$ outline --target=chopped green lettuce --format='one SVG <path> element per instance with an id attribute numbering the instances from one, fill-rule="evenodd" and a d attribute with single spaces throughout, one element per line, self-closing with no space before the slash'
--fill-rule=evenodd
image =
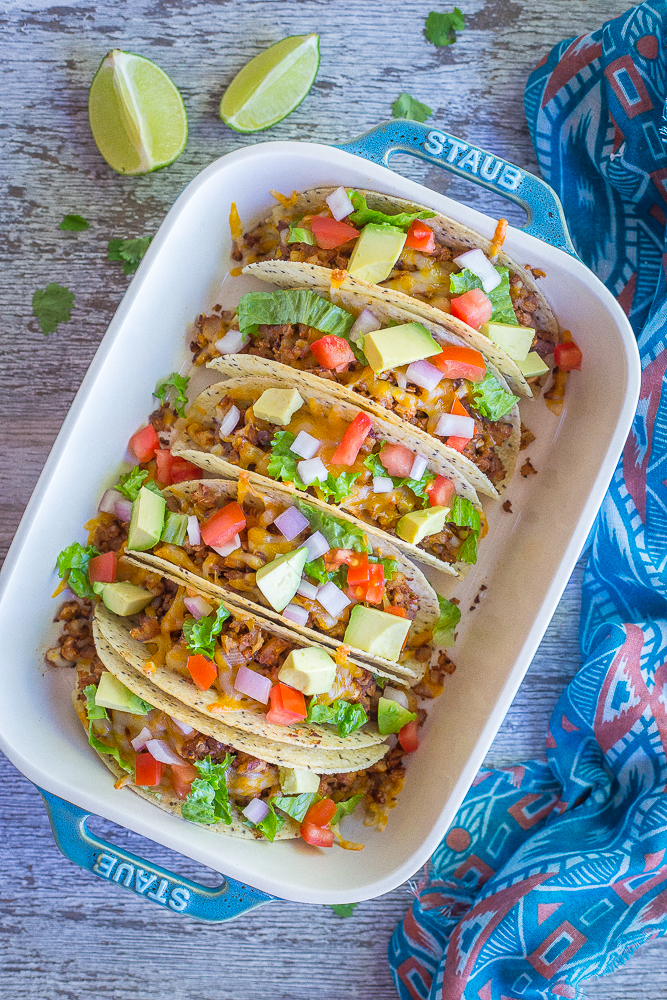
<path id="1" fill-rule="evenodd" d="M 289 449 L 296 437 L 291 431 L 277 431 L 271 441 L 271 456 L 266 471 L 271 478 L 293 483 L 296 488 L 302 491 L 307 489 L 300 477 L 297 470 L 297 463 L 302 460 Z"/>
<path id="2" fill-rule="evenodd" d="M 304 324 L 325 333 L 345 337 L 354 322 L 354 316 L 309 289 L 279 289 L 273 292 L 250 292 L 242 297 L 237 308 L 240 330 L 245 335 L 254 335 L 260 325 Z"/>
<path id="3" fill-rule="evenodd" d="M 100 554 L 99 550 L 93 545 L 83 547 L 79 542 L 75 542 L 59 553 L 56 563 L 57 570 L 60 578 L 66 580 L 67 585 L 74 593 L 83 598 L 93 598 L 94 592 L 88 574 L 88 570 L 90 559 Z"/>
<path id="4" fill-rule="evenodd" d="M 395 488 L 406 486 L 417 496 L 421 498 L 423 508 L 428 508 L 430 501 L 427 490 L 431 483 L 435 480 L 436 476 L 427 469 L 418 480 L 407 477 L 391 477 L 381 461 L 381 452 L 379 455 L 372 453 L 364 460 L 364 464 L 371 472 L 374 477 L 381 477 L 390 478 Z"/>
<path id="5" fill-rule="evenodd" d="M 414 220 L 434 217 L 436 213 L 430 210 L 422 209 L 413 213 L 404 213 L 388 214 L 378 210 L 370 209 L 367 204 L 366 197 L 360 192 L 350 189 L 346 192 L 356 210 L 344 220 L 359 228 L 371 223 L 390 226 L 407 231 Z"/>
<path id="6" fill-rule="evenodd" d="M 188 376 L 183 376 L 176 372 L 174 372 L 167 378 L 159 381 L 153 394 L 158 399 L 161 404 L 165 403 L 166 396 L 171 393 L 171 389 L 175 390 L 173 401 L 174 408 L 180 417 L 184 416 L 187 403 L 187 387 L 190 380 Z"/>
<path id="7" fill-rule="evenodd" d="M 94 720 L 104 719 L 108 719 L 108 715 L 106 709 L 95 704 L 96 685 L 90 684 L 84 690 L 84 694 L 86 698 L 86 711 L 89 723 L 88 732 L 89 743 L 97 752 L 111 755 L 121 768 L 129 773 L 132 769 L 122 758 L 118 748 L 108 746 L 102 742 L 94 735 L 92 725 Z"/>
<path id="8" fill-rule="evenodd" d="M 296 506 L 308 520 L 314 532 L 319 531 L 324 537 L 332 549 L 350 549 L 356 552 L 363 552 L 370 553 L 372 549 L 368 542 L 367 535 L 361 527 L 317 509 L 301 499 L 296 499 Z"/>
<path id="9" fill-rule="evenodd" d="M 287 244 L 298 243 L 305 243 L 309 245 L 315 245 L 315 238 L 312 231 L 299 226 L 299 220 L 289 224 L 289 231 L 287 239 Z"/>
<path id="10" fill-rule="evenodd" d="M 214 657 L 215 639 L 221 633 L 225 620 L 232 615 L 221 603 L 215 615 L 209 615 L 198 620 L 187 618 L 183 624 L 183 632 L 187 647 L 193 655 L 201 654 L 212 660 Z"/>
<path id="11" fill-rule="evenodd" d="M 274 841 L 275 837 L 286 821 L 284 817 L 276 813 L 273 803 L 269 801 L 269 812 L 265 819 L 256 824 L 254 824 L 270 842 Z"/>
<path id="12" fill-rule="evenodd" d="M 308 810 L 313 803 L 320 800 L 321 796 L 316 792 L 310 792 L 296 795 L 281 795 L 273 796 L 270 801 L 271 805 L 285 813 L 300 823 L 302 822 Z"/>
<path id="13" fill-rule="evenodd" d="M 472 531 L 466 539 L 462 543 L 458 551 L 458 560 L 470 564 L 475 564 L 477 560 L 477 550 L 478 536 L 477 532 Z"/>
<path id="14" fill-rule="evenodd" d="M 383 558 L 373 555 L 369 555 L 369 562 L 382 564 L 384 568 L 384 577 L 385 581 L 391 581 L 398 570 L 398 561 L 391 558 Z"/>
<path id="15" fill-rule="evenodd" d="M 514 311 L 510 294 L 509 271 L 507 267 L 495 267 L 501 277 L 501 283 L 487 294 L 492 304 L 493 310 L 490 321 L 510 325 L 519 325 Z M 465 268 L 459 272 L 450 274 L 450 292 L 454 297 L 476 288 L 482 289 L 482 281 L 475 273 Z"/>
<path id="16" fill-rule="evenodd" d="M 169 511 L 167 510 L 163 530 L 161 536 L 162 541 L 179 546 L 183 544 L 187 532 L 188 516 Z"/>
<path id="17" fill-rule="evenodd" d="M 517 402 L 516 397 L 502 388 L 496 377 L 491 373 L 487 373 L 481 382 L 472 384 L 472 394 L 474 406 L 484 416 L 491 420 L 496 421 L 509 412 Z"/>
<path id="18" fill-rule="evenodd" d="M 226 777 L 226 773 L 235 758 L 227 753 L 221 764 L 214 764 L 210 756 L 194 764 L 200 777 L 192 782 L 191 791 L 181 808 L 184 819 L 208 825 L 220 822 L 231 825 L 231 812 Z"/>
<path id="19" fill-rule="evenodd" d="M 359 477 L 359 473 L 354 474 L 350 473 L 341 473 L 338 477 L 334 477 L 330 472 L 326 480 L 315 484 L 322 492 L 326 501 L 333 500 L 334 503 L 338 503 L 351 494 L 353 485 Z"/>
<path id="20" fill-rule="evenodd" d="M 331 705 L 316 704 L 314 699 L 310 702 L 306 722 L 325 723 L 336 725 L 339 737 L 346 737 L 361 727 L 368 721 L 368 717 L 362 705 L 358 703 L 352 703 L 336 699 Z"/>
<path id="21" fill-rule="evenodd" d="M 311 562 L 306 563 L 304 569 L 304 574 L 322 585 L 332 580 L 341 590 L 346 586 L 347 568 L 345 565 L 333 570 L 327 570 L 325 566 L 323 557 L 321 557 Z"/>
<path id="22" fill-rule="evenodd" d="M 382 690 L 383 690 L 387 683 L 387 678 L 381 676 L 373 673 L 373 677 L 377 686 Z"/>
<path id="23" fill-rule="evenodd" d="M 148 470 L 143 470 L 137 465 L 127 474 L 121 475 L 120 480 L 113 488 L 117 490 L 133 503 L 136 499 L 142 486 L 161 496 L 163 494 L 154 480 L 145 481 L 149 474 Z"/>
<path id="24" fill-rule="evenodd" d="M 480 527 L 480 514 L 473 506 L 469 499 L 457 496 L 454 501 L 448 520 L 460 527 L 469 528 L 471 532 L 462 543 L 458 551 L 458 560 L 475 565 L 477 558 L 477 544 Z"/>
<path id="25" fill-rule="evenodd" d="M 336 804 L 337 808 L 333 818 L 331 821 L 331 827 L 338 826 L 341 821 L 344 817 L 352 814 L 363 797 L 363 793 L 359 793 L 346 800 L 337 802 Z"/>
<path id="26" fill-rule="evenodd" d="M 215 790 L 208 782 L 201 779 L 194 779 L 191 784 L 191 789 L 186 800 L 182 805 L 181 812 L 184 819 L 206 825 L 211 825 L 219 821 L 216 812 L 216 795 Z"/>
<path id="27" fill-rule="evenodd" d="M 438 595 L 440 615 L 433 633 L 433 639 L 436 645 L 443 647 L 449 647 L 454 645 L 455 641 L 455 630 L 459 623 L 461 616 L 461 612 L 458 606 Z"/>

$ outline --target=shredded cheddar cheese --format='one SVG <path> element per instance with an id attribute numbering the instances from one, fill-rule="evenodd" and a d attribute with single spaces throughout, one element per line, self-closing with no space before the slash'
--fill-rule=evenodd
<path id="1" fill-rule="evenodd" d="M 288 197 L 281 194 L 281 193 L 271 189 L 270 192 L 275 199 L 287 209 L 292 207 L 296 204 L 297 196 L 296 190 L 293 190 L 292 195 Z"/>
<path id="2" fill-rule="evenodd" d="M 230 230 L 233 241 L 239 240 L 243 233 L 243 228 L 237 209 L 236 202 L 232 202 L 230 210 L 229 219 Z"/>
<path id="3" fill-rule="evenodd" d="M 489 255 L 492 261 L 497 256 L 503 244 L 507 234 L 508 222 L 506 219 L 499 219 L 496 228 L 492 242 Z"/>

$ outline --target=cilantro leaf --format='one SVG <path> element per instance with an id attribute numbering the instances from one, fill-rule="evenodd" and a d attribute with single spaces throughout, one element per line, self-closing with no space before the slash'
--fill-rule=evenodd
<path id="1" fill-rule="evenodd" d="M 192 782 L 191 791 L 181 808 L 184 819 L 208 825 L 219 822 L 231 825 L 231 810 L 226 778 L 226 773 L 235 758 L 227 753 L 221 764 L 214 764 L 209 754 L 204 760 L 196 761 L 194 765 L 200 777 Z"/>
<path id="2" fill-rule="evenodd" d="M 455 630 L 459 623 L 461 616 L 461 612 L 458 606 L 438 595 L 437 594 L 440 612 L 440 616 L 433 633 L 433 639 L 436 645 L 443 647 L 453 646 L 455 642 Z"/>
<path id="3" fill-rule="evenodd" d="M 255 825 L 271 843 L 274 841 L 276 835 L 283 826 L 285 822 L 284 817 L 276 813 L 272 802 L 269 802 L 269 814 L 261 821 Z"/>
<path id="4" fill-rule="evenodd" d="M 93 545 L 84 547 L 79 542 L 75 542 L 59 553 L 56 562 L 58 573 L 61 579 L 66 579 L 67 586 L 81 598 L 93 598 L 94 592 L 88 574 L 88 567 L 91 558 L 100 554 L 99 550 Z"/>
<path id="5" fill-rule="evenodd" d="M 271 456 L 267 468 L 267 472 L 270 477 L 293 483 L 296 488 L 303 491 L 307 489 L 297 472 L 297 464 L 301 459 L 289 450 L 296 436 L 290 431 L 277 431 L 271 442 Z"/>
<path id="6" fill-rule="evenodd" d="M 65 215 L 58 228 L 64 231 L 70 231 L 79 232 L 89 229 L 89 224 L 87 220 L 81 216 L 76 214 Z"/>
<path id="7" fill-rule="evenodd" d="M 215 616 L 209 615 L 197 620 L 193 618 L 186 619 L 183 624 L 183 633 L 185 637 L 187 647 L 193 655 L 200 654 L 213 660 L 214 656 L 215 639 L 222 631 L 225 620 L 231 617 L 231 613 L 220 603 Z"/>
<path id="8" fill-rule="evenodd" d="M 39 320 L 40 326 L 44 336 L 56 331 L 58 325 L 69 321 L 71 317 L 71 311 L 76 297 L 68 288 L 57 283 L 50 283 L 46 288 L 36 290 L 33 295 L 32 302 L 33 315 Z"/>
<path id="9" fill-rule="evenodd" d="M 378 210 L 370 209 L 367 204 L 366 197 L 360 192 L 350 189 L 347 193 L 354 206 L 355 211 L 349 215 L 346 221 L 351 223 L 358 228 L 362 227 L 369 223 L 392 226 L 407 231 L 414 220 L 434 217 L 436 213 L 430 210 L 422 209 L 413 213 L 406 213 L 388 214 Z"/>
<path id="10" fill-rule="evenodd" d="M 123 770 L 130 772 L 132 769 L 121 757 L 119 749 L 115 747 L 109 747 L 98 739 L 93 732 L 93 721 L 100 719 L 108 719 L 107 711 L 103 707 L 95 705 L 95 700 L 96 686 L 91 684 L 84 689 L 84 693 L 86 698 L 86 711 L 89 723 L 88 730 L 88 735 L 89 743 L 96 751 L 112 756 Z"/>
<path id="11" fill-rule="evenodd" d="M 282 795 L 273 796 L 270 801 L 271 805 L 285 813 L 297 821 L 301 823 L 310 807 L 315 801 L 319 801 L 322 797 L 316 792 L 311 792 L 294 795 Z"/>
<path id="12" fill-rule="evenodd" d="M 417 100 L 403 91 L 392 105 L 392 114 L 394 118 L 403 118 L 423 123 L 434 114 L 433 109 Z"/>
<path id="13" fill-rule="evenodd" d="M 492 373 L 488 373 L 481 381 L 472 385 L 472 395 L 474 405 L 481 415 L 493 421 L 497 421 L 511 410 L 517 402 L 516 397 L 502 388 L 496 377 Z"/>
<path id="14" fill-rule="evenodd" d="M 492 304 L 493 310 L 490 321 L 512 325 L 519 325 L 514 310 L 510 294 L 509 273 L 508 267 L 495 267 L 501 277 L 501 283 L 487 294 Z M 450 275 L 450 291 L 453 296 L 458 296 L 470 290 L 477 288 L 482 288 L 482 281 L 475 273 L 465 268 L 459 272 Z"/>
<path id="15" fill-rule="evenodd" d="M 447 46 L 456 42 L 456 33 L 465 29 L 465 16 L 459 8 L 455 7 L 452 12 L 439 12 L 431 11 L 426 18 L 425 27 L 426 38 L 433 44 L 440 47 Z"/>
<path id="16" fill-rule="evenodd" d="M 351 549 L 356 552 L 363 552 L 370 553 L 372 550 L 364 530 L 358 526 L 317 509 L 301 499 L 296 499 L 296 505 L 302 514 L 307 517 L 314 532 L 319 531 L 325 538 L 331 548 Z"/>
<path id="17" fill-rule="evenodd" d="M 359 903 L 355 902 L 350 903 L 340 904 L 329 904 L 330 907 L 337 916 L 343 918 L 352 916 Z"/>
<path id="18" fill-rule="evenodd" d="M 337 699 L 330 705 L 316 704 L 313 698 L 309 705 L 306 722 L 325 723 L 336 725 L 339 737 L 346 737 L 361 727 L 368 721 L 368 717 L 362 705 L 358 703 L 351 703 Z"/>
<path id="19" fill-rule="evenodd" d="M 407 477 L 391 477 L 381 461 L 381 451 L 380 454 L 369 454 L 363 463 L 371 472 L 374 477 L 391 478 L 394 488 L 407 487 L 417 496 L 421 498 L 423 508 L 427 508 L 431 502 L 427 491 L 436 476 L 427 469 L 418 480 Z"/>
<path id="20" fill-rule="evenodd" d="M 458 560 L 471 564 L 475 564 L 477 559 L 477 544 L 480 527 L 480 514 L 473 506 L 469 499 L 457 496 L 454 500 L 448 520 L 460 527 L 469 528 L 470 532 L 459 548 L 458 555 Z"/>
<path id="21" fill-rule="evenodd" d="M 176 372 L 173 372 L 168 378 L 159 381 L 153 394 L 163 405 L 166 397 L 172 388 L 176 390 L 175 398 L 173 400 L 174 407 L 179 417 L 183 417 L 185 413 L 185 407 L 188 401 L 187 396 L 187 389 L 190 377 L 181 375 Z"/>
<path id="22" fill-rule="evenodd" d="M 108 242 L 108 261 L 123 263 L 123 273 L 127 275 L 135 273 L 152 240 L 150 236 L 134 239 L 114 238 Z"/>
<path id="23" fill-rule="evenodd" d="M 306 229 L 299 226 L 298 221 L 295 221 L 289 224 L 289 231 L 287 239 L 287 244 L 296 243 L 305 243 L 309 245 L 315 245 L 315 238 L 311 230 Z"/>
<path id="24" fill-rule="evenodd" d="M 317 484 L 324 495 L 325 500 L 333 499 L 334 503 L 338 503 L 350 495 L 355 481 L 359 478 L 359 473 L 354 474 L 350 473 L 342 473 L 336 478 L 330 473 L 326 480 Z"/>
<path id="25" fill-rule="evenodd" d="M 237 309 L 240 330 L 243 335 L 254 335 L 260 325 L 304 324 L 324 333 L 344 337 L 354 323 L 355 317 L 345 310 L 323 298 L 311 289 L 279 289 L 273 292 L 249 292 L 240 299 Z"/>

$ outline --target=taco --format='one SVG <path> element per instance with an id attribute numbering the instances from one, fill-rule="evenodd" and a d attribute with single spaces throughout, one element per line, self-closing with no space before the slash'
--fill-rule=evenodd
<path id="1" fill-rule="evenodd" d="M 438 598 L 421 571 L 395 547 L 376 539 L 373 533 L 298 499 L 285 487 L 276 484 L 261 488 L 251 485 L 245 472 L 239 481 L 209 480 L 178 484 L 163 491 L 168 506 L 166 537 L 146 552 L 124 548 L 125 561 L 153 567 L 162 574 L 201 593 L 227 602 L 276 623 L 316 643 L 336 648 L 345 643 L 354 659 L 364 660 L 391 676 L 395 674 L 418 678 L 432 657 L 431 640 L 440 618 Z M 302 572 L 292 574 L 289 591 L 282 590 L 285 581 L 280 567 L 289 553 L 295 553 L 306 543 L 310 550 Z M 390 659 L 378 650 L 391 651 L 373 631 L 372 623 L 392 625 L 398 619 L 405 623 Z M 355 606 L 363 608 L 367 623 L 360 636 L 361 646 L 351 640 L 350 619 Z M 281 577 L 279 591 L 271 582 L 273 564 Z M 233 548 L 225 539 L 234 531 Z"/>
<path id="2" fill-rule="evenodd" d="M 518 403 L 495 366 L 438 325 L 414 321 L 413 315 L 355 290 L 332 289 L 329 283 L 317 290 L 298 288 L 303 265 L 275 262 L 256 266 L 266 270 L 267 280 L 282 282 L 277 272 L 287 271 L 292 288 L 270 292 L 252 292 L 243 296 L 235 313 L 199 318 L 196 337 L 191 344 L 196 364 L 204 363 L 227 374 L 278 375 L 289 379 L 291 367 L 300 370 L 315 392 L 321 387 L 318 376 L 336 384 L 344 398 L 424 439 L 430 448 L 436 448 L 480 492 L 495 498 L 507 487 L 514 471 L 520 447 L 521 425 Z M 223 353 L 232 338 L 242 336 L 245 341 L 238 353 Z M 366 358 L 364 341 L 371 341 Z"/>
<path id="3" fill-rule="evenodd" d="M 284 260 L 305 264 L 319 283 L 333 271 L 346 272 L 361 282 L 371 296 L 389 301 L 418 316 L 446 326 L 471 347 L 485 354 L 491 339 L 478 331 L 487 321 L 534 330 L 532 352 L 547 356 L 559 338 L 558 326 L 550 306 L 537 287 L 531 271 L 516 264 L 493 242 L 454 220 L 396 197 L 363 190 L 320 188 L 282 199 L 265 220 L 235 240 L 231 257 L 244 267 L 267 260 Z M 502 349 L 496 363 L 514 390 L 533 394 L 518 363 Z M 456 258 L 475 249 L 481 253 L 457 263 Z M 475 293 L 452 307 L 451 301 Z M 332 219 L 332 204 L 337 218 Z M 508 344 L 501 339 L 498 347 Z"/>
<path id="4" fill-rule="evenodd" d="M 293 484 L 297 497 L 326 512 L 334 509 L 358 526 L 370 525 L 377 537 L 395 545 L 411 558 L 458 576 L 477 558 L 477 537 L 487 529 L 475 490 L 454 466 L 424 440 L 375 415 L 370 416 L 323 382 L 315 394 L 300 372 L 294 371 L 287 381 L 276 376 L 234 378 L 207 388 L 194 402 L 172 437 L 172 453 L 225 478 L 237 478 L 240 469 L 246 470 L 251 481 L 262 487 L 273 479 Z M 300 458 L 305 448 L 309 458 Z"/>

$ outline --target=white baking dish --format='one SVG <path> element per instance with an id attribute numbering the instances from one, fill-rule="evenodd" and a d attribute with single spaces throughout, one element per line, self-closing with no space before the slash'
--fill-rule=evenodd
<path id="1" fill-rule="evenodd" d="M 269 189 L 289 192 L 326 184 L 366 187 L 411 199 L 448 214 L 490 237 L 495 221 L 344 150 L 311 143 L 266 142 L 229 154 L 209 166 L 187 188 L 170 211 L 112 321 L 53 448 L 10 551 L 1 577 L 0 614 L 4 653 L 0 667 L 0 747 L 28 778 L 61 798 L 132 829 L 261 891 L 295 901 L 329 903 L 362 900 L 388 891 L 415 873 L 441 840 L 488 749 L 547 626 L 592 524 L 631 424 L 639 388 L 639 362 L 633 333 L 619 305 L 585 266 L 569 254 L 517 229 L 510 229 L 505 246 L 510 256 L 548 272 L 542 286 L 563 326 L 571 329 L 584 354 L 583 371 L 569 377 L 566 411 L 559 420 L 541 402 L 522 403 L 523 419 L 539 438 L 528 452 L 539 475 L 516 479 L 508 494 L 514 513 L 505 513 L 498 504 L 487 504 L 491 531 L 480 547 L 480 561 L 457 591 L 464 613 L 454 657 L 457 667 L 441 698 L 432 704 L 418 754 L 409 759 L 404 791 L 383 835 L 350 820 L 345 836 L 367 843 L 364 852 L 316 851 L 299 841 L 274 844 L 233 840 L 169 816 L 127 790 L 114 791 L 112 777 L 91 750 L 70 703 L 71 671 L 46 669 L 42 656 L 57 603 L 49 597 L 57 582 L 52 569 L 57 553 L 74 539 L 84 540 L 83 524 L 94 511 L 102 491 L 113 479 L 131 433 L 146 420 L 156 379 L 180 368 L 187 358 L 186 331 L 199 311 L 237 297 L 231 278 L 221 293 L 231 243 L 227 216 L 233 199 L 244 222 L 259 218 L 273 202 Z M 411 135 L 413 151 L 443 165 L 450 147 L 415 123 L 399 123 Z M 517 175 L 539 193 L 541 182 L 509 167 L 492 186 L 516 198 L 522 194 Z M 378 160 L 391 140 L 391 126 L 350 147 Z M 488 587 L 475 612 L 467 612 L 482 582 Z"/>

